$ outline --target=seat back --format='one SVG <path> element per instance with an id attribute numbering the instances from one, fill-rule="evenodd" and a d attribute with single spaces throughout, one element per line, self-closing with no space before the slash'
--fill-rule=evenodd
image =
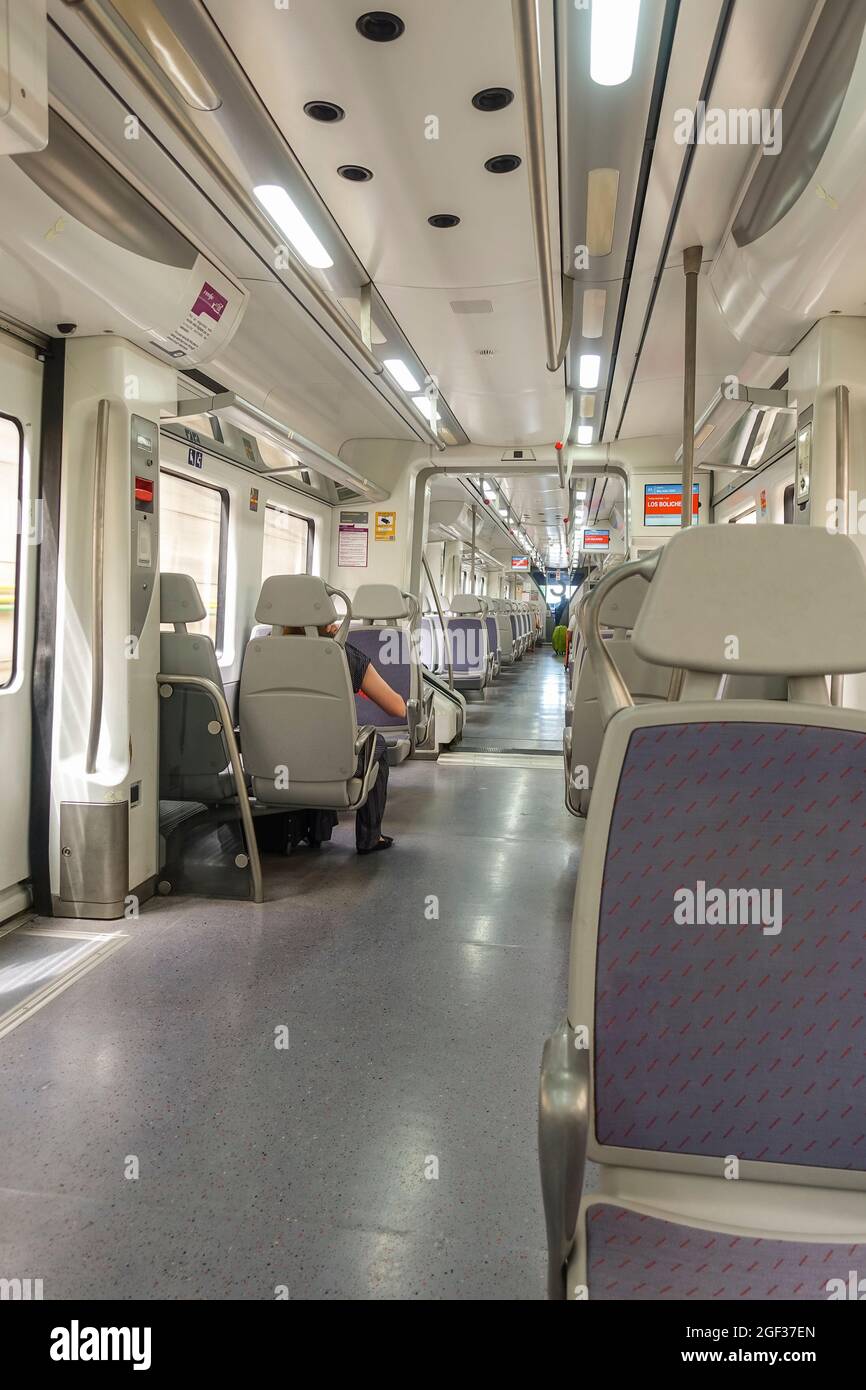
<path id="1" fill-rule="evenodd" d="M 317 576 L 273 576 L 264 582 L 256 611 L 257 622 L 273 625 L 273 636 L 251 639 L 246 650 L 241 677 L 240 722 L 244 762 L 257 798 L 268 804 L 339 809 L 353 804 L 359 791 L 356 776 L 358 728 L 354 696 L 344 647 L 352 614 L 348 599 Z M 319 635 L 319 628 L 337 622 L 333 594 L 344 599 L 348 611 L 335 638 Z M 300 628 L 304 634 L 282 635 L 282 627 Z"/>
<path id="2" fill-rule="evenodd" d="M 663 549 L 631 639 L 637 658 L 705 675 L 717 685 L 736 659 L 744 676 L 787 678 L 789 701 L 719 699 L 635 706 L 623 702 L 613 671 L 603 661 L 597 669 L 605 734 L 588 821 L 573 920 L 569 1006 L 571 1022 L 591 1020 L 590 1158 L 600 1162 L 719 1176 L 725 1155 L 737 1155 L 741 1177 L 866 1189 L 860 1034 L 866 974 L 862 937 L 862 816 L 856 808 L 866 782 L 866 712 L 829 707 L 826 676 L 866 670 L 866 567 L 853 541 L 815 529 L 765 526 L 745 537 L 746 528 L 713 527 L 679 533 Z M 601 646 L 588 624 L 590 657 Z"/>
<path id="3" fill-rule="evenodd" d="M 160 700 L 159 746 L 159 793 L 162 800 L 193 801 L 209 804 L 224 800 L 234 794 L 231 778 L 226 775 L 229 759 L 212 699 L 204 691 L 176 686 L 169 697 Z M 161 573 L 160 578 L 160 622 L 173 625 L 174 631 L 160 633 L 160 671 L 167 676 L 196 676 L 210 681 L 224 694 L 222 677 L 211 638 L 206 634 L 188 632 L 188 624 L 201 622 L 208 614 L 192 576 L 178 573 Z"/>
<path id="4" fill-rule="evenodd" d="M 449 647 L 455 680 L 461 683 L 475 685 L 486 684 L 489 668 L 489 650 L 483 600 L 476 595 L 455 595 L 450 604 L 451 615 L 446 618 Z"/>
<path id="5" fill-rule="evenodd" d="M 364 654 L 387 683 L 407 702 L 420 699 L 422 680 L 420 656 L 410 623 L 412 615 L 406 596 L 394 585 L 360 585 L 353 600 L 353 622 L 346 641 Z M 361 693 L 355 695 L 356 714 L 360 724 L 371 724 L 384 732 L 409 734 L 408 716 L 390 716 Z M 413 599 L 415 618 L 418 606 Z"/>

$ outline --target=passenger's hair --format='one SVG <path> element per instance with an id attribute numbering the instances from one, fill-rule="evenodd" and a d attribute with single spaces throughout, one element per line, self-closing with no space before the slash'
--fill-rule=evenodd
<path id="1" fill-rule="evenodd" d="M 305 628 L 301 627 L 295 627 L 283 626 L 281 630 L 283 636 L 294 635 L 305 635 Z M 325 625 L 318 628 L 319 635 L 323 637 L 332 635 L 329 630 L 331 625 Z"/>

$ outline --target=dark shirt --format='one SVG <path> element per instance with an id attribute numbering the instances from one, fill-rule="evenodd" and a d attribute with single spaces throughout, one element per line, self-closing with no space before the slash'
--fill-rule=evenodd
<path id="1" fill-rule="evenodd" d="M 359 691 L 365 675 L 371 660 L 362 652 L 347 641 L 345 649 L 353 690 L 356 695 Z"/>

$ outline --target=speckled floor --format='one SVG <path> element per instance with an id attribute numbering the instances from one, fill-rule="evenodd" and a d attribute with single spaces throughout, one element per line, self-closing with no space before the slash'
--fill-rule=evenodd
<path id="1" fill-rule="evenodd" d="M 534 1299 L 543 1297 L 545 1253 L 535 1142 L 537 1074 L 543 1040 L 564 1010 L 566 957 L 580 830 L 562 808 L 560 764 L 551 757 L 551 768 L 410 763 L 393 770 L 386 828 L 398 841 L 390 854 L 359 860 L 352 851 L 352 825 L 344 821 L 329 847 L 265 861 L 268 902 L 260 907 L 192 899 L 161 900 L 145 908 L 126 945 L 0 1042 L 0 1276 L 43 1278 L 45 1298 L 274 1298 L 280 1290 L 291 1298 Z M 528 658 L 471 711 L 467 735 L 481 723 L 483 740 L 543 748 L 563 695 L 562 667 L 545 648 Z M 288 1049 L 274 1046 L 280 1029 L 288 1029 Z"/>

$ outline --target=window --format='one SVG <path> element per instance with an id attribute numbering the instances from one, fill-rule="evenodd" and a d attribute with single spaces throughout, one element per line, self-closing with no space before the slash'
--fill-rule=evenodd
<path id="1" fill-rule="evenodd" d="M 222 650 L 228 503 L 226 494 L 220 489 L 162 471 L 160 482 L 160 567 L 162 571 L 188 574 L 194 579 L 207 611 L 206 620 L 189 626 L 189 631 L 208 633 L 218 651 Z"/>
<path id="2" fill-rule="evenodd" d="M 262 566 L 262 582 L 274 575 L 311 574 L 313 557 L 314 525 L 310 519 L 292 513 L 282 506 L 267 501 L 265 508 Z"/>
<path id="3" fill-rule="evenodd" d="M 0 688 L 9 686 L 14 679 L 16 664 L 17 601 L 20 564 L 20 535 L 19 520 L 21 504 L 21 484 L 23 469 L 23 435 L 19 421 L 0 414 Z"/>
<path id="4" fill-rule="evenodd" d="M 730 524 L 757 524 L 757 509 L 754 504 L 748 509 L 728 519 Z"/>

